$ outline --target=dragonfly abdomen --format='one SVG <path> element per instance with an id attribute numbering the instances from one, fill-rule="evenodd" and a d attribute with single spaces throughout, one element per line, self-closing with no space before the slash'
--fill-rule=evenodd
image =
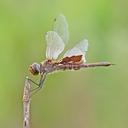
<path id="1" fill-rule="evenodd" d="M 79 70 L 80 69 L 80 65 L 78 64 L 73 64 L 70 63 L 66 64 L 60 64 L 56 66 L 56 69 L 59 70 Z"/>
<path id="2" fill-rule="evenodd" d="M 55 68 L 58 70 L 79 70 L 80 68 L 84 68 L 97 67 L 104 67 L 114 65 L 109 62 L 99 62 L 97 63 L 90 63 L 76 64 L 70 64 L 72 63 L 64 64 L 60 64 Z"/>

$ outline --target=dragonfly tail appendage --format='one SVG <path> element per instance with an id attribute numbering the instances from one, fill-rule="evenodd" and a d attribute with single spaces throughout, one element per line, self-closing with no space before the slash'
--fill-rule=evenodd
<path id="1" fill-rule="evenodd" d="M 83 64 L 80 66 L 84 68 L 95 67 L 107 67 L 113 65 L 115 65 L 109 62 L 98 62 L 96 63 L 91 63 Z"/>

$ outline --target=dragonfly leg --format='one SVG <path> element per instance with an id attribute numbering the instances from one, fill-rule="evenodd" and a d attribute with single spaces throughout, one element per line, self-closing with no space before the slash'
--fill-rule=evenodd
<path id="1" fill-rule="evenodd" d="M 43 76 L 42 78 L 41 76 L 40 81 L 41 82 L 37 83 L 30 79 L 30 81 L 38 86 L 38 87 L 35 88 L 31 90 L 31 92 L 35 91 L 36 93 L 38 89 L 38 91 L 42 88 L 44 81 Z"/>
<path id="2" fill-rule="evenodd" d="M 41 90 L 41 88 L 39 86 L 37 87 L 32 90 L 30 91 L 32 91 L 30 97 L 31 97 L 37 93 L 37 92 Z"/>
<path id="3" fill-rule="evenodd" d="M 32 93 L 31 96 L 35 95 L 38 91 L 40 91 L 43 86 L 43 84 L 46 78 L 46 74 L 43 74 L 40 79 L 40 81 L 39 84 L 36 83 L 39 86 L 31 90 Z M 35 83 L 35 82 L 34 83 Z"/>
<path id="4" fill-rule="evenodd" d="M 46 77 L 46 74 L 45 74 L 41 75 L 41 77 L 39 83 L 37 83 L 31 79 L 27 77 L 28 80 L 34 84 L 38 86 L 30 91 L 35 93 L 32 93 L 32 95 L 39 91 L 43 86 L 44 81 Z"/>
<path id="5" fill-rule="evenodd" d="M 36 92 L 36 90 L 40 89 L 40 87 L 39 83 L 37 83 L 31 79 L 27 77 L 28 80 L 32 83 L 36 85 L 37 85 L 37 87 L 30 90 L 32 92 Z"/>
<path id="6" fill-rule="evenodd" d="M 33 81 L 32 79 L 28 78 L 27 77 L 28 80 L 39 87 L 39 84 Z"/>
<path id="7" fill-rule="evenodd" d="M 41 89 L 43 86 L 44 82 L 46 78 L 46 73 L 42 75 L 40 79 L 39 86 Z"/>

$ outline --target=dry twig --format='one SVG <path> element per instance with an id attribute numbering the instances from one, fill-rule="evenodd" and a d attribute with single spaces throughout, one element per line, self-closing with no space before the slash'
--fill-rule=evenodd
<path id="1" fill-rule="evenodd" d="M 23 128 L 30 128 L 30 93 L 31 85 L 29 80 L 28 77 L 26 77 L 24 89 L 23 96 Z"/>

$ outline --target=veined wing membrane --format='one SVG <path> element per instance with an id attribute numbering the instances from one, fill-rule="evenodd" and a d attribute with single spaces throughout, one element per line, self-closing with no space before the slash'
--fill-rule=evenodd
<path id="1" fill-rule="evenodd" d="M 45 38 L 47 43 L 46 54 L 46 58 L 49 59 L 54 59 L 54 60 L 58 58 L 59 55 L 64 49 L 65 44 L 64 43 L 60 36 L 55 32 L 53 31 L 49 31 L 48 33 L 47 31 Z"/>
<path id="2" fill-rule="evenodd" d="M 88 41 L 89 40 L 85 39 L 81 41 L 77 44 L 76 45 L 75 47 L 80 49 L 84 54 L 85 55 L 88 50 Z"/>
<path id="3" fill-rule="evenodd" d="M 64 55 L 64 58 L 69 57 L 75 57 L 72 59 L 76 59 L 75 56 L 78 57 L 78 56 L 82 58 L 80 59 L 84 62 L 86 62 L 85 57 L 85 55 L 88 49 L 88 40 L 85 39 L 83 40 L 77 44 L 75 45 L 76 46 L 66 52 Z M 78 59 L 77 58 L 77 60 L 78 60 Z"/>
<path id="4" fill-rule="evenodd" d="M 53 31 L 57 32 L 62 39 L 63 39 L 64 43 L 67 43 L 69 38 L 68 24 L 66 19 L 64 15 L 60 14 L 62 15 L 60 15 L 56 18 L 54 22 Z"/>

